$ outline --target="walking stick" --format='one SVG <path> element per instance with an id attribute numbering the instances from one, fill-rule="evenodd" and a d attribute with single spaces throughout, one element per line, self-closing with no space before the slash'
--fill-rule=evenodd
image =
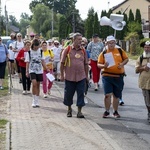
<path id="1" fill-rule="evenodd" d="M 9 91 L 10 95 L 13 87 L 12 81 L 11 70 L 11 69 L 9 65 L 9 63 L 6 65 L 8 65 L 9 77 Z"/>

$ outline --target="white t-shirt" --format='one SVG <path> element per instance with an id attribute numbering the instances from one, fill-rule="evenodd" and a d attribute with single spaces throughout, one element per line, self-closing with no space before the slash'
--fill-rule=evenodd
<path id="1" fill-rule="evenodd" d="M 12 51 L 14 50 L 8 49 L 9 54 L 9 58 L 10 60 L 14 60 L 15 59 L 14 55 L 15 57 L 15 53 Z"/>
<path id="2" fill-rule="evenodd" d="M 41 55 L 41 51 L 40 47 L 37 51 L 31 50 L 30 51 L 30 55 L 29 57 L 29 52 L 27 53 L 26 54 L 25 62 L 29 62 L 29 73 L 43 74 L 42 60 L 44 60 L 43 53 L 42 51 L 42 57 Z"/>
<path id="3" fill-rule="evenodd" d="M 56 48 L 58 47 L 54 47 L 52 48 L 54 55 L 54 60 L 55 62 L 59 62 L 60 60 L 60 54 L 62 49 L 61 48 L 61 47 Z"/>
<path id="4" fill-rule="evenodd" d="M 12 43 L 12 46 L 13 48 L 18 50 L 18 52 L 15 52 L 15 58 L 16 58 L 19 52 L 24 46 L 24 45 L 23 41 L 19 42 L 21 41 L 16 41 Z"/>

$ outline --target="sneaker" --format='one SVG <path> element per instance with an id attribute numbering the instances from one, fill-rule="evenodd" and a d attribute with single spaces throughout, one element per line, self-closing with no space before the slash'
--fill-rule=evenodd
<path id="1" fill-rule="evenodd" d="M 51 93 L 50 88 L 48 91 L 48 95 L 52 94 Z"/>
<path id="2" fill-rule="evenodd" d="M 22 94 L 25 95 L 28 93 L 25 91 L 23 91 Z"/>
<path id="3" fill-rule="evenodd" d="M 36 107 L 40 107 L 39 104 L 39 100 L 36 100 L 35 103 Z"/>
<path id="4" fill-rule="evenodd" d="M 107 117 L 111 114 L 107 111 L 105 111 L 103 115 L 103 118 L 109 118 Z"/>
<path id="5" fill-rule="evenodd" d="M 98 88 L 93 89 L 96 91 L 98 91 Z"/>
<path id="6" fill-rule="evenodd" d="M 85 96 L 84 99 L 85 104 L 89 103 L 88 102 L 88 100 Z"/>
<path id="7" fill-rule="evenodd" d="M 72 117 L 72 109 L 70 110 L 68 110 L 67 115 L 67 117 Z"/>
<path id="8" fill-rule="evenodd" d="M 85 118 L 83 114 L 80 112 L 78 112 L 77 117 L 78 118 Z"/>
<path id="9" fill-rule="evenodd" d="M 35 108 L 36 108 L 36 100 L 34 98 L 32 102 L 32 107 Z"/>
<path id="10" fill-rule="evenodd" d="M 47 98 L 47 94 L 43 94 L 45 95 L 42 97 Z"/>
<path id="11" fill-rule="evenodd" d="M 116 118 L 120 118 L 120 114 L 119 116 L 118 111 L 115 111 L 113 114 L 114 117 Z"/>
<path id="12" fill-rule="evenodd" d="M 124 105 L 124 103 L 122 99 L 119 99 L 119 105 L 122 105 L 120 106 Z"/>
<path id="13" fill-rule="evenodd" d="M 150 121 L 150 113 L 148 113 L 148 119 L 146 119 Z"/>
<path id="14" fill-rule="evenodd" d="M 21 80 L 20 78 L 19 83 L 22 83 L 22 79 Z"/>
<path id="15" fill-rule="evenodd" d="M 26 94 L 31 94 L 31 92 L 29 91 L 25 91 L 28 93 Z"/>

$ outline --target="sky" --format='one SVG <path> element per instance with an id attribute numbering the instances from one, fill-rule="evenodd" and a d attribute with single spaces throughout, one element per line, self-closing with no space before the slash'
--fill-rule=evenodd
<path id="1" fill-rule="evenodd" d="M 125 0 L 78 0 L 78 2 L 76 4 L 76 8 L 79 9 L 79 13 L 80 13 L 82 19 L 86 19 L 88 11 L 91 7 L 93 7 L 95 12 L 97 12 L 99 16 L 100 15 L 102 10 L 107 10 L 112 7 L 120 3 Z M 2 12 L 3 16 L 4 14 L 4 8 L 5 4 L 8 12 L 8 15 L 12 15 L 15 16 L 18 21 L 19 21 L 21 13 L 24 12 L 30 15 L 31 15 L 31 13 L 29 9 L 29 4 L 32 0 L 1 0 L 2 6 L 1 4 Z M 13 2 L 15 1 L 15 3 Z"/>

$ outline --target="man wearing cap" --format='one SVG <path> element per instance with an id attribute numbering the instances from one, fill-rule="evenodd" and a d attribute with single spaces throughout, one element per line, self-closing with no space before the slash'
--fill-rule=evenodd
<path id="1" fill-rule="evenodd" d="M 116 39 L 112 36 L 108 36 L 106 40 L 106 42 L 107 46 L 109 47 L 102 52 L 101 53 L 98 58 L 98 67 L 102 69 L 102 80 L 104 89 L 104 93 L 105 97 L 104 96 L 105 111 L 103 115 L 103 118 L 107 118 L 110 114 L 109 109 L 110 111 L 111 99 L 111 95 L 113 95 L 113 104 L 112 102 L 113 108 L 113 115 L 115 118 L 119 118 L 120 116 L 118 112 L 119 97 L 121 96 L 122 91 L 124 83 L 123 80 L 124 72 L 125 74 L 124 65 L 128 63 L 128 58 L 125 52 L 121 48 L 120 50 L 114 46 L 116 46 Z M 121 49 L 121 53 L 120 51 Z"/>
<path id="2" fill-rule="evenodd" d="M 53 40 L 51 39 L 48 40 L 47 49 L 50 50 L 54 47 Z"/>
<path id="3" fill-rule="evenodd" d="M 145 41 L 141 43 L 140 46 L 144 48 L 144 51 L 142 55 L 137 59 L 135 69 L 136 73 L 139 73 L 139 78 L 138 82 L 139 84 L 139 88 L 143 89 L 142 90 L 143 96 L 144 96 L 145 104 L 147 108 L 148 114 L 148 121 L 150 124 L 150 41 L 146 41 L 145 43 Z"/>

